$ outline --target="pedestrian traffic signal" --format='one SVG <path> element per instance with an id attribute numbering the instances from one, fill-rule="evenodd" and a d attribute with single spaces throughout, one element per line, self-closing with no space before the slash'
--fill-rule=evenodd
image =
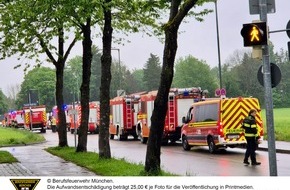
<path id="1" fill-rule="evenodd" d="M 241 34 L 244 40 L 244 45 L 245 47 L 249 46 L 266 45 L 268 44 L 268 35 L 267 26 L 266 22 L 256 22 L 258 23 L 253 23 L 243 24 L 243 27 L 241 31 Z"/>

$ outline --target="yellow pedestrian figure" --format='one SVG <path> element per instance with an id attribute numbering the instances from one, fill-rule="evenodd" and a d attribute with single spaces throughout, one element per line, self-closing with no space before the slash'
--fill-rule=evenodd
<path id="1" fill-rule="evenodd" d="M 257 26 L 253 26 L 251 33 L 250 32 L 251 37 L 251 41 L 252 43 L 255 39 L 255 41 L 260 41 L 259 36 L 259 32 L 257 28 L 255 27 Z"/>

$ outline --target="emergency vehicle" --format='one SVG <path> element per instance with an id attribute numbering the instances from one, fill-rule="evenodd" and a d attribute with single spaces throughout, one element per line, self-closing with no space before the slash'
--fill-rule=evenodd
<path id="1" fill-rule="evenodd" d="M 92 101 L 94 102 L 89 102 L 89 113 L 88 128 L 88 132 L 92 134 L 97 134 L 99 133 L 100 111 L 100 102 L 98 101 Z M 70 112 L 70 124 L 71 122 L 70 129 L 72 135 L 76 129 L 76 133 L 81 123 L 81 106 L 80 104 L 76 104 L 75 107 L 75 113 Z M 75 118 L 75 122 L 73 122 L 74 120 Z"/>
<path id="2" fill-rule="evenodd" d="M 16 113 L 15 111 L 11 111 L 9 112 L 4 114 L 4 122 L 5 120 L 4 126 L 7 127 L 14 127 L 15 122 L 14 124 L 14 122 Z"/>
<path id="3" fill-rule="evenodd" d="M 135 138 L 133 139 L 138 139 L 138 137 L 136 133 L 137 115 L 139 108 L 140 93 L 141 94 L 143 94 L 143 92 L 139 93 L 129 95 L 119 96 L 114 98 L 110 100 L 110 125 L 109 127 L 110 139 L 114 139 L 115 134 L 117 137 L 119 141 L 128 139 L 128 136 L 131 135 Z"/>
<path id="4" fill-rule="evenodd" d="M 40 105 L 38 106 L 34 106 L 28 107 L 30 106 L 23 107 L 23 110 L 25 114 L 24 123 L 26 129 L 30 129 L 32 131 L 36 130 L 40 130 L 40 132 L 45 133 L 46 131 L 46 124 L 47 120 L 46 115 L 46 106 L 44 105 Z"/>
<path id="5" fill-rule="evenodd" d="M 24 122 L 25 112 L 22 110 L 18 110 L 16 111 L 15 112 L 15 119 L 17 126 L 17 128 L 24 128 Z"/>
<path id="6" fill-rule="evenodd" d="M 196 102 L 191 105 L 187 114 L 183 119 L 182 136 L 182 144 L 184 150 L 190 150 L 194 146 L 208 146 L 210 153 L 214 153 L 219 149 L 225 149 L 228 147 L 232 148 L 246 145 L 246 141 L 242 127 L 243 119 L 247 116 L 250 109 L 257 109 L 257 114 L 256 116 L 258 132 L 261 140 L 263 140 L 263 125 L 261 115 L 261 111 L 258 99 L 256 98 L 247 98 L 239 97 L 237 98 L 209 98 L 204 101 Z"/>
<path id="7" fill-rule="evenodd" d="M 166 115 L 164 128 L 162 140 L 162 144 L 167 144 L 169 140 L 172 144 L 177 141 L 180 140 L 181 135 L 182 117 L 187 113 L 188 109 L 188 105 L 192 104 L 195 101 L 199 101 L 206 96 L 208 92 L 207 90 L 203 90 L 199 87 L 193 87 L 189 88 L 171 88 L 168 97 L 168 107 Z M 140 102 L 141 106 L 140 110 L 138 114 L 138 123 L 136 131 L 142 143 L 145 144 L 148 140 L 151 123 L 151 117 L 153 112 L 154 106 L 154 102 L 157 95 L 157 91 L 152 91 L 145 94 L 141 95 Z"/>
<path id="8" fill-rule="evenodd" d="M 65 115 L 66 121 L 67 131 L 70 131 L 71 124 L 70 111 L 71 110 L 73 109 L 72 105 L 64 105 L 63 107 Z M 59 121 L 58 116 L 58 111 L 57 106 L 54 106 L 52 109 L 52 118 L 53 116 L 56 120 L 56 125 L 58 126 Z"/>

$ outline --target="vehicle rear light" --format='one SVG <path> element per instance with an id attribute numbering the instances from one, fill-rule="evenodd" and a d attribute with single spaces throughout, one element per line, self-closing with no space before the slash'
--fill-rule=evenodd
<path id="1" fill-rule="evenodd" d="M 167 125 L 165 125 L 164 131 L 168 131 L 169 130 L 169 126 Z"/>
<path id="2" fill-rule="evenodd" d="M 219 133 L 220 137 L 224 137 L 223 128 L 222 123 L 220 122 L 218 122 L 218 135 Z"/>

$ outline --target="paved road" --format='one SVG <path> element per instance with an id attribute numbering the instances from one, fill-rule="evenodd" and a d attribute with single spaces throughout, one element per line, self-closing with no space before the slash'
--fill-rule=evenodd
<path id="1" fill-rule="evenodd" d="M 265 176 L 269 175 L 268 168 L 267 152 L 258 151 L 259 157 L 262 159 L 263 165 L 254 170 L 255 172 L 244 167 L 242 167 L 241 160 L 244 150 L 234 149 L 236 150 L 223 155 L 209 155 L 207 151 L 202 149 L 199 149 L 187 152 L 183 151 L 179 148 L 172 146 L 162 147 L 162 166 L 165 170 L 182 175 L 196 175 L 207 176 L 205 175 L 217 176 L 221 175 L 226 176 L 236 175 L 249 176 Z M 52 146 L 57 146 L 58 142 L 58 138 L 56 133 L 51 133 L 51 131 L 47 131 L 44 135 L 47 140 L 47 142 L 40 144 L 25 146 L 10 147 L 0 148 L 3 150 L 7 150 L 20 161 L 20 163 L 8 164 L 0 164 L 0 176 L 94 176 L 95 174 L 83 168 L 52 155 L 43 150 L 44 148 Z M 119 158 L 125 158 L 130 161 L 138 163 L 144 163 L 144 161 L 146 150 L 146 146 L 137 141 L 129 142 L 120 142 L 116 140 L 111 141 L 112 156 Z M 98 151 L 98 135 L 88 135 L 88 151 Z M 276 142 L 277 153 L 281 151 L 290 152 L 290 143 L 280 142 Z M 280 175 L 286 176 L 290 175 L 290 168 L 281 166 L 281 169 L 279 168 Z M 74 146 L 74 136 L 68 132 L 69 146 Z M 287 158 L 281 155 L 278 160 L 278 165 L 285 162 L 286 164 L 289 156 L 288 154 Z M 267 149 L 267 142 L 265 141 L 261 146 L 263 151 Z M 128 155 L 127 153 L 128 147 L 132 152 Z M 178 162 L 180 167 L 174 167 Z M 211 172 L 208 166 L 211 166 Z M 195 162 L 199 162 L 198 166 Z M 235 170 L 230 169 L 235 167 Z"/>

